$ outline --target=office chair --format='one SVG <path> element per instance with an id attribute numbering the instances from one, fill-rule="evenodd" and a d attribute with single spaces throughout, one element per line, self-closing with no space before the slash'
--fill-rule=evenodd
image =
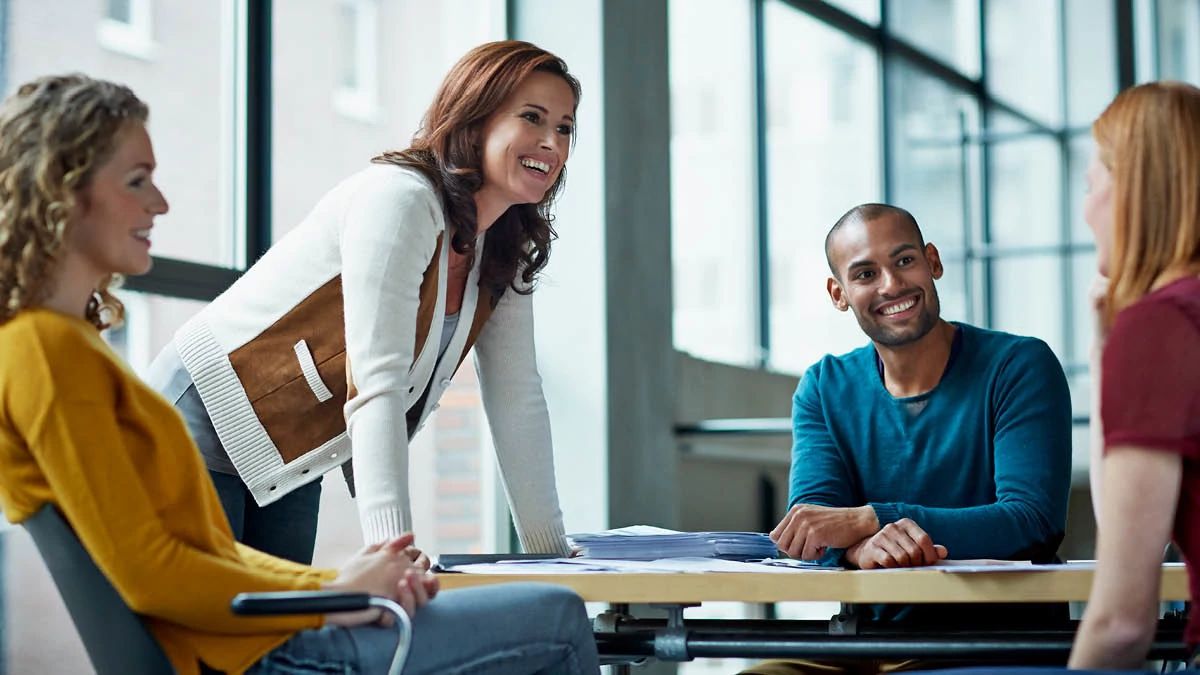
<path id="1" fill-rule="evenodd" d="M 31 536 L 48 569 L 81 638 L 91 664 L 99 675 L 122 675 L 130 673 L 143 673 L 147 675 L 174 675 L 174 670 L 162 649 L 136 614 L 130 610 L 111 584 L 97 567 L 72 530 L 52 504 L 47 504 L 21 524 Z"/>
<path id="2" fill-rule="evenodd" d="M 99 569 L 54 505 L 46 504 L 21 525 L 31 536 L 48 569 L 81 638 L 90 661 L 98 675 L 175 675 L 175 670 L 139 616 L 131 610 Z M 396 654 L 389 671 L 390 675 L 399 675 L 407 658 L 411 639 L 411 621 L 401 607 L 389 599 L 362 594 L 314 591 L 285 593 L 242 593 L 231 602 L 233 613 L 248 615 L 358 611 L 372 606 L 383 608 L 395 614 L 400 636 Z M 202 673 L 216 673 L 201 663 Z"/>

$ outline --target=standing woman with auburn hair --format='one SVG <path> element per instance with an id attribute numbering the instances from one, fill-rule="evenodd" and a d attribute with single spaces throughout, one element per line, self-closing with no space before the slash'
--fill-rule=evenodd
<path id="1" fill-rule="evenodd" d="M 1200 640 L 1200 478 L 1200 89 L 1177 81 L 1139 85 L 1119 94 L 1092 126 L 1098 150 L 1088 169 L 1084 216 L 1095 233 L 1100 273 L 1110 279 L 1107 294 L 1101 306 L 1100 419 L 1103 431 L 1103 459 L 1092 471 L 1101 471 L 1093 499 L 1098 501 L 1097 574 L 1069 664 L 1074 668 L 1140 668 L 1156 630 L 1163 550 L 1173 538 L 1187 560 L 1192 604 L 1184 639 L 1194 651 Z"/>
<path id="2" fill-rule="evenodd" d="M 0 408 L 0 504 L 7 519 L 20 524 L 51 504 L 63 517 L 109 582 L 145 625 L 179 675 L 207 672 L 259 675 L 387 672 L 398 650 L 398 630 L 378 624 L 376 611 L 265 617 L 236 617 L 229 608 L 237 593 L 320 589 L 387 596 L 414 618 L 403 672 L 408 675 L 572 673 L 598 673 L 595 643 L 582 601 L 566 588 L 531 583 L 439 593 L 438 578 L 417 566 L 407 553 L 411 533 L 364 547 L 339 570 L 315 568 L 278 559 L 235 541 L 211 481 L 181 418 L 168 402 L 139 380 L 102 339 L 98 330 L 121 322 L 122 306 L 107 290 L 117 275 L 145 273 L 151 266 L 151 230 L 169 206 L 153 180 L 156 161 L 145 125 L 149 110 L 127 87 L 78 75 L 46 77 L 24 84 L 0 106 Z M 46 625 L 56 635 L 63 626 Z"/>
<path id="3" fill-rule="evenodd" d="M 553 237 L 551 206 L 564 181 L 581 87 L 560 58 L 527 42 L 503 41 L 481 45 L 467 53 L 447 74 L 409 148 L 384 154 L 325 194 L 308 216 L 215 301 L 182 327 L 151 369 L 151 382 L 180 408 L 204 456 L 236 536 L 252 546 L 300 562 L 312 561 L 322 474 L 350 461 L 365 543 L 378 542 L 410 529 L 408 443 L 434 409 L 467 351 L 474 345 L 482 396 L 518 535 L 525 551 L 564 554 L 568 552 L 555 484 L 548 412 L 535 362 L 531 292 L 539 271 L 547 264 Z"/>

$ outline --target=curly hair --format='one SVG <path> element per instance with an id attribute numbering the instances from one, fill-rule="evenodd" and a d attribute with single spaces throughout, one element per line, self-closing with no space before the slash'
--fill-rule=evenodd
<path id="1" fill-rule="evenodd" d="M 547 72 L 561 77 L 572 90 L 577 107 L 582 87 L 561 58 L 528 42 L 510 40 L 485 43 L 469 51 L 447 74 L 423 119 L 409 149 L 386 152 L 374 158 L 373 162 L 396 164 L 418 170 L 437 187 L 451 232 L 451 248 L 461 254 L 473 253 L 478 227 L 474 194 L 483 187 L 481 132 L 488 118 L 528 76 L 535 72 Z M 490 228 L 480 270 L 480 284 L 498 296 L 508 287 L 521 294 L 532 294 L 534 278 L 548 262 L 551 243 L 556 236 L 553 226 L 552 205 L 565 183 L 566 167 L 538 203 L 512 205 Z M 518 275 L 524 287 L 517 287 Z"/>
<path id="2" fill-rule="evenodd" d="M 40 304 L 53 292 L 53 279 L 81 190 L 88 186 L 95 170 L 112 155 L 120 129 L 130 121 L 146 123 L 149 108 L 127 87 L 77 74 L 42 77 L 22 85 L 0 107 L 0 324 L 6 323 L 22 310 Z M 86 318 L 100 330 L 121 324 L 124 307 L 111 291 L 121 283 L 119 275 L 110 275 L 96 287 L 86 309 Z"/>

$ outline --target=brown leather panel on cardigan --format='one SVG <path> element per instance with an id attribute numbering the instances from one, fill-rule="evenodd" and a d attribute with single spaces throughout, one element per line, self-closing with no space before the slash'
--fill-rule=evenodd
<path id="1" fill-rule="evenodd" d="M 285 464 L 307 454 L 345 431 L 344 403 L 356 395 L 345 350 L 344 307 L 341 279 L 338 275 L 316 290 L 256 337 L 229 355 L 230 362 L 267 434 L 275 444 Z M 413 355 L 416 361 L 424 347 L 430 331 L 436 306 L 442 236 L 439 235 L 432 259 L 424 273 L 420 287 Z M 302 339 L 306 341 L 321 379 L 334 396 L 322 403 L 318 401 L 302 372 L 293 347 Z M 481 287 L 478 303 L 462 356 L 472 347 L 497 302 Z M 412 408 L 418 416 L 424 406 L 418 405 Z"/>

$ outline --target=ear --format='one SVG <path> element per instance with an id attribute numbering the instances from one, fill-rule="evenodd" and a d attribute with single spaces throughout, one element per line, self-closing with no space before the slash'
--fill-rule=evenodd
<path id="1" fill-rule="evenodd" d="M 849 305 L 845 295 L 844 290 L 838 280 L 830 276 L 827 280 L 827 291 L 832 302 L 835 308 L 843 312 L 849 310 Z"/>
<path id="2" fill-rule="evenodd" d="M 925 256 L 927 260 L 934 280 L 938 280 L 944 275 L 944 268 L 938 251 L 935 245 L 931 243 L 927 243 L 925 247 Z"/>

